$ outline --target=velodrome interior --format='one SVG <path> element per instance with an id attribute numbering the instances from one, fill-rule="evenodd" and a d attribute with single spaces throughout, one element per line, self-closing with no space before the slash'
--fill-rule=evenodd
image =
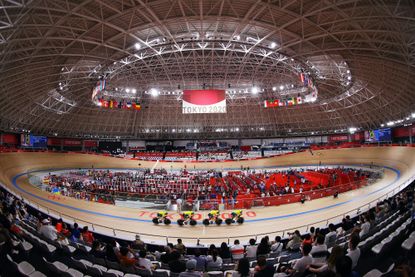
<path id="1" fill-rule="evenodd" d="M 93 227 L 96 232 L 132 240 L 135 234 L 140 234 L 146 242 L 162 243 L 181 236 L 187 244 L 195 244 L 198 238 L 201 244 L 216 243 L 237 237 L 244 241 L 261 234 L 273 236 L 297 229 L 304 232 L 309 225 L 326 226 L 328 222 L 340 222 L 345 214 L 356 215 L 358 207 L 362 207 L 360 211 L 367 209 L 368 204 L 380 198 L 394 195 L 406 181 L 415 175 L 415 148 L 394 146 L 370 147 L 308 151 L 282 156 L 245 161 L 217 162 L 204 163 L 200 162 L 157 162 L 129 160 L 90 154 L 38 152 L 4 153 L 0 154 L 0 180 L 10 190 L 20 195 L 30 204 L 56 217 L 61 217 L 68 222 L 75 222 Z M 27 172 L 38 170 L 54 170 L 66 168 L 132 168 L 144 167 L 148 168 L 159 167 L 179 169 L 185 166 L 189 169 L 222 168 L 240 168 L 241 166 L 253 168 L 304 165 L 316 165 L 320 163 L 324 165 L 355 165 L 370 166 L 371 164 L 384 167 L 385 171 L 384 177 L 373 185 L 341 194 L 338 199 L 329 197 L 308 201 L 304 204 L 295 203 L 274 207 L 254 208 L 243 225 L 219 226 L 180 226 L 173 224 L 169 226 L 162 225 L 156 226 L 151 223 L 151 213 L 156 212 L 127 208 L 64 197 L 54 198 L 49 194 L 36 188 L 28 183 Z M 208 212 L 202 211 L 203 216 Z"/>

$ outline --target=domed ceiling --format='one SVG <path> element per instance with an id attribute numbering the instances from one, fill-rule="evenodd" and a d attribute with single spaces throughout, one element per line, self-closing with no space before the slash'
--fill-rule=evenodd
<path id="1" fill-rule="evenodd" d="M 405 118 L 415 111 L 415 1 L 313 1 L 183 0 L 98 0 L 65 1 L 55 0 L 5 0 L 0 2 L 0 128 L 5 131 L 29 130 L 38 134 L 66 136 L 138 138 L 151 139 L 267 137 L 332 132 L 353 127 L 366 129 L 379 127 L 389 121 Z M 182 91 L 195 89 L 226 90 L 226 113 L 209 113 L 187 114 L 182 112 Z M 303 76 L 310 80 L 314 99 L 297 104 L 265 108 L 264 102 L 276 100 L 283 102 L 295 97 L 304 97 L 309 91 L 309 86 L 304 86 Z M 99 98 L 118 103 L 118 107 L 105 108 L 92 95 L 93 89 L 105 79 L 105 87 L 99 90 Z M 138 103 L 141 109 L 123 109 L 121 103 Z"/>

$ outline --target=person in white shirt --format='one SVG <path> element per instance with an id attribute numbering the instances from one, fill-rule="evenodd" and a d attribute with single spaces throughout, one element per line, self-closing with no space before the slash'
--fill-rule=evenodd
<path id="1" fill-rule="evenodd" d="M 296 273 L 304 273 L 309 267 L 312 263 L 312 259 L 310 255 L 309 254 L 312 248 L 311 244 L 306 243 L 308 244 L 304 244 L 301 248 L 301 250 L 303 257 L 293 262 L 292 268 L 289 268 L 285 270 L 285 274 L 292 276 Z M 276 276 L 284 276 L 283 274 L 279 274 Z"/>
<path id="2" fill-rule="evenodd" d="M 334 246 L 337 238 L 337 235 L 336 230 L 334 224 L 330 223 L 332 224 L 329 224 L 329 233 L 325 235 L 325 240 L 324 244 L 328 247 L 326 248 L 330 248 Z"/>
<path id="3" fill-rule="evenodd" d="M 152 264 L 150 260 L 146 258 L 147 253 L 146 250 L 141 250 L 140 252 L 139 250 L 139 255 L 138 266 L 145 269 L 150 270 L 152 269 Z"/>
<path id="4" fill-rule="evenodd" d="M 57 240 L 57 231 L 55 227 L 51 225 L 50 224 L 49 226 L 50 222 L 47 218 L 42 221 L 42 225 L 39 229 L 39 233 L 45 237 L 51 240 Z"/>
<path id="5" fill-rule="evenodd" d="M 324 263 L 326 260 L 326 256 L 319 255 L 315 257 L 314 258 L 314 254 L 325 252 L 327 252 L 327 247 L 324 243 L 325 240 L 323 235 L 319 234 L 316 237 L 316 241 L 314 246 L 313 246 L 311 251 L 310 254 L 313 258 L 313 264 Z"/>
<path id="6" fill-rule="evenodd" d="M 246 248 L 245 252 L 246 254 L 246 258 L 248 258 L 250 260 L 255 260 L 257 256 L 257 250 L 258 246 L 254 244 L 256 243 L 255 239 L 251 238 L 253 239 L 250 239 L 249 244 Z"/>
<path id="7" fill-rule="evenodd" d="M 179 199 L 176 199 L 177 209 L 177 211 L 180 215 L 182 206 L 183 200 L 181 198 L 177 198 Z"/>
<path id="8" fill-rule="evenodd" d="M 360 257 L 360 249 L 357 247 L 360 241 L 360 239 L 358 235 L 354 234 L 352 235 L 351 236 L 349 242 L 349 247 L 347 255 L 348 256 L 351 258 L 352 262 L 352 268 L 353 270 L 356 266 Z"/>
<path id="9" fill-rule="evenodd" d="M 370 223 L 367 217 L 362 217 L 362 222 L 361 227 L 360 225 L 361 230 L 359 234 L 360 239 L 361 238 L 367 234 L 369 233 L 370 227 Z"/>
<path id="10" fill-rule="evenodd" d="M 218 257 L 218 252 L 215 248 L 210 255 L 208 255 L 206 259 L 207 265 L 206 264 L 207 270 L 215 271 L 220 270 L 221 270 L 223 262 L 222 258 L 219 255 Z"/>
<path id="11" fill-rule="evenodd" d="M 232 259 L 235 261 L 242 259 L 244 256 L 244 247 L 241 245 L 240 244 L 239 240 L 235 240 L 234 243 L 234 245 L 230 247 L 230 251 L 232 255 Z"/>
<path id="12" fill-rule="evenodd" d="M 271 247 L 271 251 L 275 253 L 279 253 L 277 255 L 279 256 L 282 251 L 283 247 L 283 243 L 281 242 L 281 238 L 280 236 L 276 236 L 275 238 L 275 242 L 274 243 Z"/>

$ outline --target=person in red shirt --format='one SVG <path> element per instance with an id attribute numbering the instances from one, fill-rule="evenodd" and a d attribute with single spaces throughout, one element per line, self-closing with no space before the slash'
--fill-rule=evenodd
<path id="1" fill-rule="evenodd" d="M 82 238 L 85 243 L 89 245 L 93 245 L 92 244 L 94 240 L 94 237 L 92 233 L 88 230 L 88 226 L 85 226 L 82 231 Z"/>
<path id="2" fill-rule="evenodd" d="M 63 220 L 60 218 L 57 223 L 55 227 L 58 233 L 61 233 L 62 229 Z"/>
<path id="3" fill-rule="evenodd" d="M 121 264 L 128 267 L 130 266 L 134 266 L 137 262 L 137 259 L 133 258 L 133 256 L 133 255 L 129 255 L 130 252 L 128 248 L 126 247 L 121 247 L 120 251 L 118 255 L 118 257 L 120 264 Z M 131 256 L 132 256 L 132 257 L 128 257 Z"/>

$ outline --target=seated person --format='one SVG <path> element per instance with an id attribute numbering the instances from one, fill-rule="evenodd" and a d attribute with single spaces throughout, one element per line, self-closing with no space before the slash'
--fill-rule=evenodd
<path id="1" fill-rule="evenodd" d="M 209 271 L 213 271 L 211 270 L 217 271 L 221 270 L 223 261 L 221 257 L 218 254 L 218 253 L 217 249 L 213 249 L 211 252 L 211 255 L 208 255 L 206 260 L 207 262 L 207 270 Z"/>
<path id="2" fill-rule="evenodd" d="M 336 262 L 338 258 L 344 256 L 343 248 L 337 245 L 335 245 L 332 249 L 331 253 L 326 263 L 314 263 L 313 261 L 313 264 L 309 266 L 308 270 L 313 273 L 317 273 L 316 274 L 328 271 L 335 273 L 336 273 L 336 267 L 335 269 Z"/>
<path id="3" fill-rule="evenodd" d="M 106 255 L 105 252 L 101 249 L 101 245 L 99 241 L 97 240 L 96 240 L 92 243 L 92 247 L 90 251 L 89 250 L 89 254 L 95 257 L 100 258 L 105 258 Z"/>
<path id="4" fill-rule="evenodd" d="M 140 250 L 139 253 L 138 267 L 143 268 L 148 270 L 152 270 L 152 264 L 150 260 L 146 258 L 147 252 L 146 250 Z"/>
<path id="5" fill-rule="evenodd" d="M 287 244 L 287 246 L 286 248 L 291 250 L 295 250 L 300 248 L 302 241 L 300 233 L 297 229 L 294 233 L 291 233 L 291 237 Z"/>
<path id="6" fill-rule="evenodd" d="M 181 260 L 180 259 L 181 256 L 179 252 L 175 250 L 171 253 L 170 257 L 169 268 L 171 272 L 178 273 L 184 272 L 186 270 L 186 266 L 184 262 Z"/>
<path id="7" fill-rule="evenodd" d="M 133 258 L 131 258 L 130 252 L 128 248 L 126 247 L 121 247 L 120 251 L 118 255 L 118 259 L 121 265 L 127 266 L 128 267 L 133 266 L 137 263 L 137 259 Z"/>
<path id="8" fill-rule="evenodd" d="M 356 266 L 360 257 L 360 249 L 357 247 L 360 241 L 360 239 L 358 235 L 357 234 L 353 234 L 350 236 L 349 245 L 347 256 L 348 256 L 351 258 L 352 262 L 352 268 L 353 270 Z"/>
<path id="9" fill-rule="evenodd" d="M 249 260 L 255 260 L 257 256 L 257 250 L 258 246 L 254 244 L 256 244 L 256 243 L 255 239 L 251 238 L 249 241 L 249 245 L 247 247 L 246 245 L 245 253 L 245 257 Z"/>
<path id="10" fill-rule="evenodd" d="M 257 265 L 255 268 L 254 273 L 254 277 L 273 277 L 274 275 L 275 269 L 273 265 L 269 264 L 266 262 L 266 258 L 264 256 L 260 256 L 257 260 Z"/>
<path id="11" fill-rule="evenodd" d="M 312 263 L 312 259 L 310 255 L 309 254 L 312 248 L 311 244 L 306 244 L 301 247 L 302 258 L 301 258 L 297 260 L 292 263 L 291 268 L 283 268 L 282 271 L 283 273 L 278 275 L 280 276 L 284 276 L 289 275 L 291 276 L 298 273 L 304 273 L 309 267 Z"/>
<path id="12" fill-rule="evenodd" d="M 314 246 L 313 246 L 311 251 L 310 254 L 313 258 L 313 264 L 321 263 L 325 263 L 326 257 L 325 255 L 323 258 L 323 252 L 327 252 L 327 247 L 324 243 L 324 237 L 322 234 L 318 234 L 316 237 L 316 241 Z M 318 254 L 315 258 L 313 255 L 313 254 Z"/>
<path id="13" fill-rule="evenodd" d="M 280 236 L 276 236 L 275 238 L 275 242 L 273 243 L 271 247 L 271 251 L 274 253 L 279 253 L 276 255 L 280 255 L 281 251 L 282 253 L 283 247 L 283 243 L 281 242 L 281 238 Z"/>
<path id="14" fill-rule="evenodd" d="M 192 259 L 191 259 L 186 262 L 186 271 L 180 273 L 179 276 L 180 277 L 201 277 L 204 275 L 200 272 L 196 271 L 196 267 L 197 263 L 196 260 Z"/>

